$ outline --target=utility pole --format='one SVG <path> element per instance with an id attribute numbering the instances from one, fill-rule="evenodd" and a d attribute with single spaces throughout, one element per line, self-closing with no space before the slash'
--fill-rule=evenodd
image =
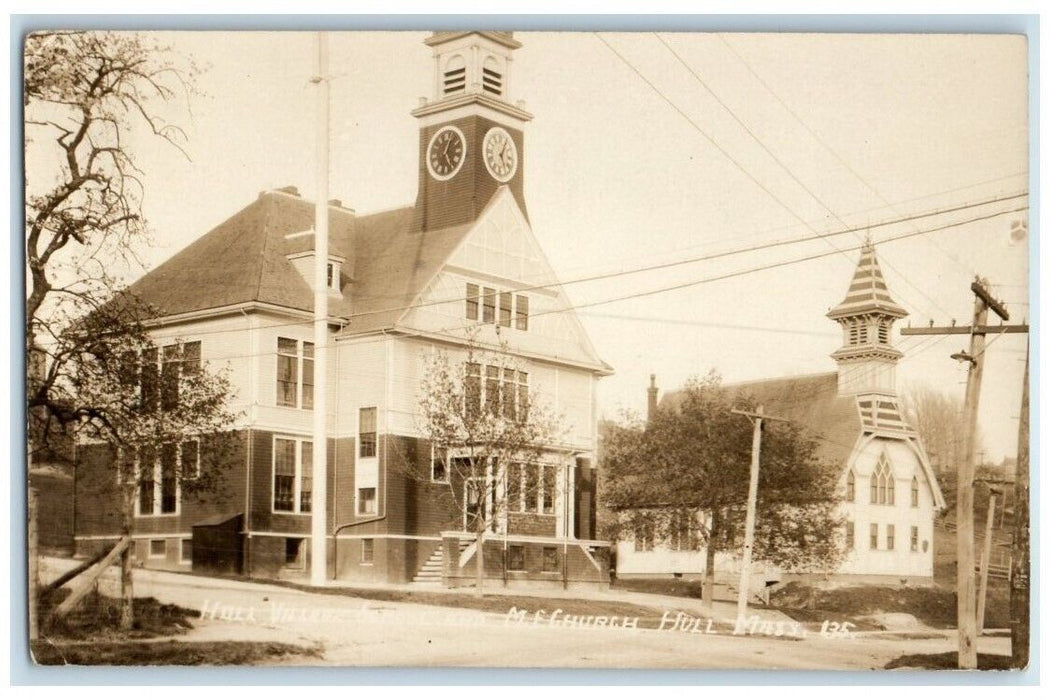
<path id="1" fill-rule="evenodd" d="M 317 141 L 316 166 L 317 190 L 315 207 L 314 244 L 314 374 L 311 521 L 311 585 L 322 586 L 327 578 L 327 430 L 328 257 L 329 108 L 328 37 L 326 32 L 318 32 L 318 73 L 313 80 L 318 89 L 317 110 Z"/>
<path id="2" fill-rule="evenodd" d="M 976 635 L 977 631 L 973 507 L 973 484 L 976 465 L 976 438 L 978 410 L 987 334 L 1028 333 L 1028 324 L 988 326 L 988 311 L 992 311 L 1004 321 L 1009 321 L 1009 315 L 1004 305 L 990 294 L 987 281 L 977 277 L 970 287 L 975 296 L 973 319 L 971 326 L 956 326 L 917 328 L 905 328 L 901 330 L 902 335 L 943 335 L 966 334 L 970 335 L 970 350 L 952 354 L 951 358 L 969 363 L 964 409 L 965 422 L 964 455 L 958 467 L 956 516 L 957 526 L 957 579 L 959 652 L 958 663 L 960 669 L 975 669 L 977 664 Z"/>
<path id="3" fill-rule="evenodd" d="M 747 611 L 752 555 L 757 504 L 757 493 L 759 476 L 762 434 L 764 421 L 769 420 L 786 421 L 786 419 L 765 415 L 763 406 L 759 406 L 755 412 L 733 409 L 731 413 L 746 416 L 753 423 L 753 435 L 749 485 L 745 527 L 745 538 L 741 564 L 735 633 L 740 634 L 745 624 Z"/>
<path id="4" fill-rule="evenodd" d="M 996 498 L 1000 490 L 996 487 L 991 487 L 990 492 L 988 510 L 986 517 L 986 526 L 984 543 L 980 568 L 980 584 L 977 607 L 976 628 L 976 633 L 978 637 L 983 633 L 985 616 L 988 579 L 988 570 L 990 565 Z"/>
<path id="5" fill-rule="evenodd" d="M 1026 352 L 1025 368 L 1018 440 L 1014 504 L 1014 530 L 1010 580 L 1011 655 L 1013 668 L 1022 669 L 1028 666 L 1029 660 L 1030 603 L 1029 500 L 1029 380 L 1028 357 Z"/>

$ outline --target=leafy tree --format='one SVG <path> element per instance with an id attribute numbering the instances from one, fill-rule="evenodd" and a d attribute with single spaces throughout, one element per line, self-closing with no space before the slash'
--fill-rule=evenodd
<path id="1" fill-rule="evenodd" d="M 26 297 L 27 407 L 31 457 L 74 429 L 81 439 L 105 443 L 121 456 L 98 486 L 117 501 L 124 535 L 132 534 L 135 500 L 158 486 L 164 491 L 202 491 L 213 486 L 212 471 L 201 469 L 201 475 L 171 468 L 170 452 L 196 440 L 205 464 L 222 454 L 214 444 L 235 418 L 225 407 L 230 385 L 224 373 L 201 364 L 198 345 L 194 354 L 178 343 L 159 349 L 151 339 L 150 322 L 159 314 L 126 291 L 118 271 L 138 265 L 137 250 L 151 240 L 141 209 L 143 190 L 134 145 L 151 147 L 158 141 L 182 151 L 185 133 L 167 118 L 179 97 L 193 94 L 198 69 L 146 35 L 136 33 L 65 31 L 35 33 L 26 37 L 24 59 L 26 198 Z M 122 560 L 122 626 L 132 626 L 131 556 L 126 551 Z"/>
<path id="2" fill-rule="evenodd" d="M 703 595 L 709 605 L 712 599 L 716 553 L 736 551 L 741 546 L 750 472 L 752 425 L 730 411 L 734 408 L 755 409 L 752 397 L 729 394 L 715 374 L 689 381 L 676 406 L 661 406 L 645 426 L 636 420 L 608 427 L 603 440 L 603 502 L 621 513 L 621 524 L 646 538 L 667 539 L 678 548 L 706 547 L 706 569 Z M 816 441 L 795 424 L 775 422 L 764 426 L 756 518 L 754 557 L 790 570 L 816 567 L 831 568 L 840 560 L 843 548 L 837 507 L 839 502 L 838 468 L 819 462 Z"/>
<path id="3" fill-rule="evenodd" d="M 459 511 L 467 514 L 467 524 L 475 534 L 476 593 L 482 596 L 484 583 L 484 537 L 506 518 L 511 508 L 508 497 L 530 499 L 553 498 L 557 485 L 538 478 L 538 463 L 556 438 L 555 421 L 550 413 L 528 388 L 522 364 L 503 347 L 493 351 L 482 348 L 471 338 L 461 361 L 451 360 L 447 352 L 436 352 L 428 358 L 419 393 L 419 430 L 444 460 L 450 498 Z M 556 470 L 548 468 L 543 470 L 549 480 Z M 415 478 L 430 479 L 429 469 L 427 474 L 416 474 Z"/>

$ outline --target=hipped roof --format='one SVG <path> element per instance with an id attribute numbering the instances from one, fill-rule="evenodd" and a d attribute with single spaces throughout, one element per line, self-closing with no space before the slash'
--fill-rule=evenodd
<path id="1" fill-rule="evenodd" d="M 304 239 L 312 242 L 313 235 L 286 237 L 312 230 L 314 222 L 314 203 L 283 191 L 269 191 L 134 283 L 129 291 L 165 317 L 244 303 L 257 302 L 308 312 L 313 310 L 313 294 L 305 279 L 295 270 L 287 255 L 306 251 Z M 469 231 L 470 224 L 422 233 L 411 230 L 412 206 L 361 216 L 339 206 L 329 207 L 330 254 L 347 259 L 341 281 L 342 296 L 329 298 L 329 314 L 351 319 L 350 332 L 366 332 L 392 327 L 437 272 Z"/>

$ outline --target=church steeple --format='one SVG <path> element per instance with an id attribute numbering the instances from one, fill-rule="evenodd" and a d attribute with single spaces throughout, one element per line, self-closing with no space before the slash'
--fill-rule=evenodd
<path id="1" fill-rule="evenodd" d="M 423 42 L 433 50 L 434 76 L 432 98 L 424 98 L 412 114 L 420 121 L 419 182 L 414 228 L 420 232 L 471 223 L 480 214 L 499 188 L 508 187 L 527 217 L 523 192 L 524 126 L 532 117 L 519 102 L 512 102 L 511 70 L 514 53 L 521 45 L 510 32 L 484 31 L 480 32 L 435 32 Z"/>
<path id="2" fill-rule="evenodd" d="M 843 331 L 843 345 L 831 356 L 839 365 L 839 393 L 845 395 L 875 392 L 892 394 L 896 392 L 896 364 L 903 354 L 891 344 L 892 324 L 909 314 L 891 298 L 877 259 L 873 243 L 869 240 L 865 245 L 845 298 L 826 315 L 839 323 Z"/>

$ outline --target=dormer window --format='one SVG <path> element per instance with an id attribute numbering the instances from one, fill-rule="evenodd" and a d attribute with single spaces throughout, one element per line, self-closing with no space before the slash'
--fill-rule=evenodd
<path id="1" fill-rule="evenodd" d="M 482 73 L 482 84 L 483 90 L 495 95 L 502 95 L 503 91 L 503 77 L 500 71 L 498 62 L 492 57 L 488 57 L 484 63 Z"/>
<path id="2" fill-rule="evenodd" d="M 443 95 L 450 95 L 464 92 L 466 85 L 466 68 L 465 61 L 461 55 L 455 55 L 450 58 L 446 64 L 443 76 Z"/>
<path id="3" fill-rule="evenodd" d="M 327 265 L 327 288 L 338 293 L 340 290 L 339 278 L 340 268 L 339 264 L 334 262 L 329 262 Z"/>

